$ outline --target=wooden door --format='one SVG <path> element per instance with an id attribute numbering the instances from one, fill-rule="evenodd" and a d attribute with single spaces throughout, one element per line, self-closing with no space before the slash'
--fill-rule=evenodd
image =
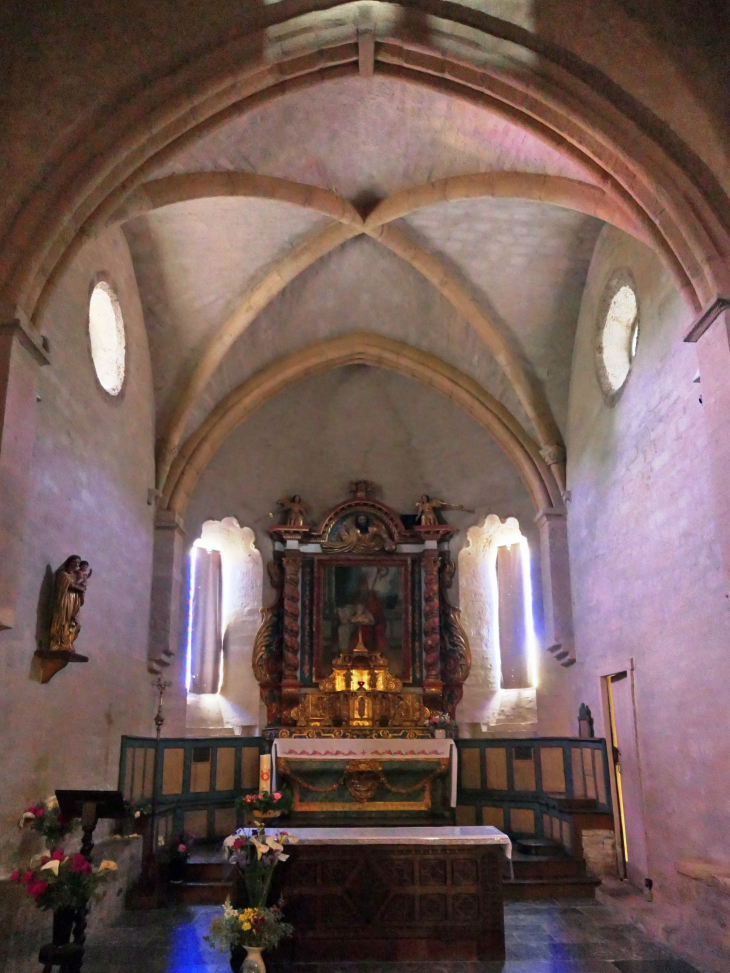
<path id="1" fill-rule="evenodd" d="M 643 888 L 648 874 L 648 868 L 643 809 L 643 791 L 636 719 L 633 677 L 633 672 L 625 671 L 608 676 L 608 692 L 611 714 L 618 795 L 622 808 L 624 848 L 627 877 L 636 887 Z"/>

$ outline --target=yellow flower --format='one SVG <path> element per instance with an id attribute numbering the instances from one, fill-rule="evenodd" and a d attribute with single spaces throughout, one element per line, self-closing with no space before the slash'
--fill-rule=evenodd
<path id="1" fill-rule="evenodd" d="M 111 860 L 103 860 L 99 866 L 99 872 L 108 871 L 117 871 L 118 869 L 117 863 Z"/>
<path id="2" fill-rule="evenodd" d="M 243 927 L 244 931 L 248 931 L 252 928 L 250 922 L 244 922 Z"/>

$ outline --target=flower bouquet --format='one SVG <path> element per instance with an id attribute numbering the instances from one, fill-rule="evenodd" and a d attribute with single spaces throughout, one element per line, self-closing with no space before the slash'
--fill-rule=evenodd
<path id="1" fill-rule="evenodd" d="M 41 804 L 29 807 L 22 815 L 18 825 L 22 829 L 28 827 L 44 836 L 48 845 L 54 847 L 77 828 L 79 822 L 75 819 L 66 817 L 61 811 L 56 796 L 51 796 Z"/>
<path id="2" fill-rule="evenodd" d="M 83 908 L 89 900 L 100 891 L 100 887 L 117 869 L 116 862 L 108 860 L 102 861 L 98 868 L 94 868 L 81 853 L 66 856 L 61 848 L 51 852 L 45 852 L 32 858 L 29 869 L 22 873 L 16 871 L 12 873 L 11 880 L 23 887 L 34 900 L 38 907 L 45 910 L 53 909 L 54 915 L 53 941 L 55 945 L 63 945 L 69 942 L 73 923 L 78 910 Z"/>
<path id="3" fill-rule="evenodd" d="M 285 845 L 295 843 L 299 839 L 285 832 L 278 832 L 276 836 L 263 834 L 259 831 L 249 833 L 242 829 L 225 839 L 223 845 L 227 860 L 231 864 L 236 866 L 245 883 L 249 906 L 264 908 L 266 904 L 275 868 L 279 862 L 287 861 L 289 856 L 284 851 Z"/>
<path id="4" fill-rule="evenodd" d="M 183 880 L 185 866 L 189 858 L 192 845 L 195 840 L 195 835 L 189 832 L 181 831 L 162 844 L 158 851 L 157 857 L 159 862 L 169 866 L 169 882 L 179 885 Z"/>
<path id="5" fill-rule="evenodd" d="M 261 954 L 262 949 L 275 949 L 283 939 L 292 935 L 293 927 L 283 921 L 283 915 L 280 906 L 266 907 L 250 907 L 243 909 L 234 909 L 229 898 L 223 906 L 223 916 L 217 916 L 212 920 L 209 933 L 204 939 L 212 947 L 222 952 L 230 950 L 232 970 L 240 970 L 244 959 L 244 949 L 248 954 L 251 967 L 266 973 Z"/>
<path id="6" fill-rule="evenodd" d="M 447 731 L 455 726 L 455 722 L 447 712 L 437 712 L 430 716 L 427 724 L 434 736 L 445 737 Z"/>
<path id="7" fill-rule="evenodd" d="M 124 804 L 126 815 L 129 820 L 137 820 L 151 815 L 152 811 L 152 806 L 150 802 L 145 800 L 131 801 L 125 801 Z"/>
<path id="8" fill-rule="evenodd" d="M 264 823 L 266 819 L 273 819 L 283 814 L 287 814 L 291 811 L 293 803 L 293 794 L 288 788 L 280 792 L 263 792 L 256 794 L 249 794 L 238 798 L 236 802 L 237 809 L 243 811 L 247 819 L 252 820 L 259 830 L 261 838 L 263 837 Z"/>

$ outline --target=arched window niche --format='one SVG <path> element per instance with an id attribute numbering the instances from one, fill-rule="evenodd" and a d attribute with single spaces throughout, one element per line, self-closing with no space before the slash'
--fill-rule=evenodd
<path id="1" fill-rule="evenodd" d="M 206 521 L 190 552 L 186 660 L 186 685 L 188 692 L 186 727 L 190 735 L 250 735 L 258 732 L 260 720 L 259 689 L 251 668 L 252 648 L 261 617 L 263 576 L 262 557 L 256 547 L 253 529 L 240 526 L 235 518 L 227 517 L 220 521 Z"/>
<path id="2" fill-rule="evenodd" d="M 516 518 L 510 517 L 503 522 L 496 514 L 489 514 L 483 523 L 468 529 L 467 544 L 458 555 L 459 597 L 462 623 L 469 639 L 472 658 L 471 673 L 464 687 L 464 696 L 459 709 L 459 721 L 468 735 L 535 735 L 537 730 L 536 689 L 538 679 L 537 648 L 532 612 L 531 552 Z"/>

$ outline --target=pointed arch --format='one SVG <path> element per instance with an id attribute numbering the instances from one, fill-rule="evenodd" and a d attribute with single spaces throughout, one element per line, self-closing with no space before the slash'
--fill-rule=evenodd
<path id="1" fill-rule="evenodd" d="M 375 22 L 374 73 L 433 88 L 497 111 L 580 162 L 647 230 L 672 266 L 688 305 L 697 311 L 730 284 L 730 203 L 716 179 L 693 151 L 640 103 L 598 69 L 571 52 L 512 23 L 447 0 L 417 0 L 390 0 L 387 8 L 397 7 L 419 42 L 389 36 L 387 27 Z M 295 87 L 358 73 L 357 6 L 344 0 L 301 0 L 260 9 L 246 20 L 240 34 L 180 63 L 165 76 L 124 92 L 103 117 L 78 126 L 59 165 L 49 167 L 42 186 L 29 188 L 0 244 L 0 284 L 4 304 L 36 321 L 67 261 L 89 235 L 97 231 L 179 139 L 195 137 L 207 126 Z M 491 45 L 500 58 L 484 58 L 477 67 L 435 45 L 418 21 L 424 11 L 456 39 L 466 30 Z M 322 26 L 322 12 L 342 7 L 334 44 Z M 283 42 L 289 24 L 297 42 Z M 530 63 L 518 59 L 528 52 Z"/>
<path id="2" fill-rule="evenodd" d="M 514 464 L 533 502 L 536 512 L 549 508 L 562 508 L 562 501 L 554 480 L 539 452 L 537 445 L 508 410 L 471 378 L 435 356 L 401 342 L 370 333 L 354 333 L 309 346 L 272 362 L 229 393 L 215 408 L 183 445 L 163 486 L 161 504 L 182 517 L 198 479 L 225 439 L 248 417 L 286 389 L 312 375 L 351 364 L 365 364 L 393 371 L 434 389 L 457 405 L 486 429 Z"/>

